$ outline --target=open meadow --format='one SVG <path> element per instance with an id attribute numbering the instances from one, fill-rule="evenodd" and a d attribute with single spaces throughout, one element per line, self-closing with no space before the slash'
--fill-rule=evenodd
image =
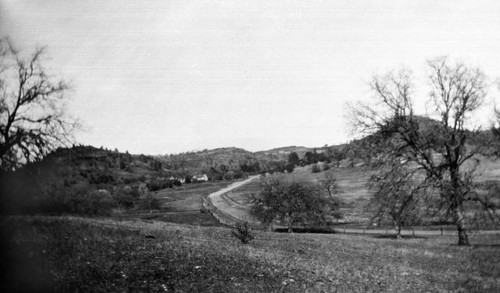
<path id="1" fill-rule="evenodd" d="M 284 176 L 304 179 L 310 181 L 317 181 L 323 178 L 327 172 L 331 174 L 338 180 L 339 192 L 338 196 L 341 200 L 341 211 L 344 215 L 343 222 L 366 222 L 369 216 L 363 208 L 368 201 L 368 191 L 366 183 L 373 171 L 359 167 L 352 168 L 344 167 L 332 169 L 316 173 L 311 173 L 311 166 L 298 167 L 291 173 Z M 251 195 L 256 194 L 260 192 L 260 181 L 256 180 L 248 184 L 232 191 L 225 196 L 228 202 L 233 203 L 233 205 L 240 206 L 242 210 L 248 211 Z"/>
<path id="2" fill-rule="evenodd" d="M 340 224 L 355 227 L 365 227 L 369 222 L 371 215 L 366 207 L 369 202 L 370 194 L 367 184 L 370 177 L 378 171 L 365 167 L 349 167 L 345 166 L 338 168 L 333 168 L 315 173 L 311 172 L 311 166 L 296 167 L 294 171 L 295 172 L 283 175 L 292 178 L 298 178 L 310 181 L 318 181 L 325 177 L 327 173 L 332 174 L 337 180 L 339 192 L 337 195 L 341 201 L 340 210 L 344 217 L 337 223 Z M 255 181 L 231 191 L 224 196 L 228 203 L 234 207 L 239 208 L 244 212 L 248 212 L 251 196 L 260 192 L 260 180 Z M 500 179 L 500 160 L 487 159 L 483 159 L 477 169 L 476 182 L 497 181 Z M 477 229 L 482 227 L 474 227 Z"/>
<path id="3" fill-rule="evenodd" d="M 255 239 L 245 246 L 232 236 L 230 229 L 222 227 L 200 227 L 155 221 L 96 219 L 69 217 L 4 217 L 0 223 L 3 239 L 10 239 L 3 243 L 2 256 L 3 280 L 0 284 L 1 292 L 259 292 L 499 292 L 500 286 L 500 235 L 471 235 L 471 247 L 457 247 L 455 237 L 448 236 L 397 240 L 370 236 L 335 234 L 291 234 L 254 231 Z"/>
<path id="4" fill-rule="evenodd" d="M 209 182 L 185 184 L 181 186 L 159 190 L 152 193 L 153 197 L 159 201 L 160 210 L 155 210 L 151 213 L 145 210 L 129 212 L 116 216 L 119 218 L 131 219 L 130 218 L 162 221 L 183 224 L 188 224 L 202 226 L 220 226 L 221 224 L 214 219 L 209 213 L 204 211 L 201 198 L 202 196 L 219 190 L 229 185 L 233 181 L 221 181 L 217 182 Z"/>

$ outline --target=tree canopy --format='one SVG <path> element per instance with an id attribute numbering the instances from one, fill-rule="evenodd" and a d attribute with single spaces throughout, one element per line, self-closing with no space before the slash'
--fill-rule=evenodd
<path id="1" fill-rule="evenodd" d="M 286 223 L 289 232 L 292 232 L 293 226 L 298 223 L 321 225 L 327 223 L 327 216 L 330 211 L 338 208 L 335 201 L 330 198 L 323 195 L 319 186 L 311 182 L 294 178 L 290 178 L 274 175 L 269 178 L 262 180 L 261 192 L 253 198 L 252 214 L 265 224 L 270 224 L 275 220 L 279 220 Z"/>

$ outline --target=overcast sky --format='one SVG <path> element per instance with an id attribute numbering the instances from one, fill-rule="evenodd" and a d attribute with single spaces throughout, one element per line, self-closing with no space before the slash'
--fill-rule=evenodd
<path id="1" fill-rule="evenodd" d="M 413 70 L 418 88 L 415 96 L 421 107 L 427 92 L 425 81 L 425 60 L 441 55 L 447 55 L 483 69 L 492 82 L 500 76 L 500 1 L 197 1 L 102 1 L 50 0 L 38 1 L 0 0 L 0 34 L 9 36 L 28 53 L 36 45 L 47 45 L 50 58 L 46 63 L 53 73 L 72 81 L 74 87 L 69 104 L 70 113 L 84 121 L 89 130 L 76 135 L 80 143 L 127 150 L 132 153 L 161 154 L 233 146 L 255 151 L 290 145 L 320 146 L 343 143 L 350 139 L 345 118 L 345 102 L 370 98 L 367 82 L 373 73 L 381 73 L 404 64 Z M 483 120 L 490 114 L 494 96 L 500 102 L 497 89 L 492 86 L 489 104 L 480 112 Z"/>

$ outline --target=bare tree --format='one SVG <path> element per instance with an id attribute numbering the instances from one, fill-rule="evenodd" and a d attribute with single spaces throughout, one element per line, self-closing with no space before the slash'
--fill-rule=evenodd
<path id="1" fill-rule="evenodd" d="M 374 213 L 371 222 L 375 221 L 379 223 L 392 222 L 397 232 L 397 238 L 401 238 L 401 229 L 419 223 L 422 212 L 419 203 L 423 200 L 423 196 L 426 188 L 418 179 L 418 169 L 410 168 L 406 163 L 394 160 L 390 163 L 388 167 L 384 168 L 379 172 L 370 178 L 369 187 L 373 194 L 367 208 Z"/>
<path id="2" fill-rule="evenodd" d="M 323 178 L 319 179 L 318 183 L 321 188 L 325 191 L 326 191 L 329 197 L 331 198 L 336 194 L 337 194 L 339 190 L 337 182 L 337 179 L 333 176 L 332 172 L 325 172 Z"/>
<path id="3" fill-rule="evenodd" d="M 414 164 L 425 173 L 424 181 L 434 187 L 439 192 L 440 206 L 452 219 L 458 229 L 458 245 L 469 245 L 465 215 L 466 201 L 479 201 L 473 189 L 474 167 L 479 163 L 477 154 L 481 153 L 484 147 L 473 140 L 479 133 L 478 129 L 467 128 L 470 114 L 481 106 L 486 95 L 486 87 L 485 76 L 481 70 L 458 63 L 452 64 L 443 56 L 427 62 L 429 70 L 429 80 L 432 88 L 430 92 L 428 103 L 433 109 L 438 121 L 415 115 L 412 99 L 413 87 L 411 80 L 411 72 L 405 69 L 395 73 L 391 72 L 383 76 L 375 76 L 370 84 L 377 102 L 376 107 L 360 103 L 353 108 L 353 124 L 357 129 L 371 133 L 377 132 L 383 134 L 388 140 L 385 150 L 385 156 L 405 160 Z"/>
<path id="4" fill-rule="evenodd" d="M 52 76 L 46 71 L 42 64 L 45 48 L 37 48 L 29 57 L 24 57 L 9 39 L 0 39 L 0 170 L 13 170 L 28 162 L 38 160 L 58 146 L 70 143 L 73 130 L 79 126 L 78 122 L 67 115 L 66 108 L 64 102 L 70 87 L 67 83 Z"/>

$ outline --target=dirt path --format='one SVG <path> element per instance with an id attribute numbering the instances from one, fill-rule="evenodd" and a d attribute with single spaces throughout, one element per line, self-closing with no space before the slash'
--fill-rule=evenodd
<path id="1" fill-rule="evenodd" d="M 252 221 L 247 214 L 246 210 L 242 209 L 240 205 L 226 199 L 223 195 L 232 190 L 242 186 L 260 177 L 260 175 L 256 175 L 250 177 L 244 181 L 236 182 L 227 187 L 215 192 L 211 193 L 208 197 L 214 207 L 218 209 L 222 213 L 227 215 L 233 218 L 240 220 Z"/>

